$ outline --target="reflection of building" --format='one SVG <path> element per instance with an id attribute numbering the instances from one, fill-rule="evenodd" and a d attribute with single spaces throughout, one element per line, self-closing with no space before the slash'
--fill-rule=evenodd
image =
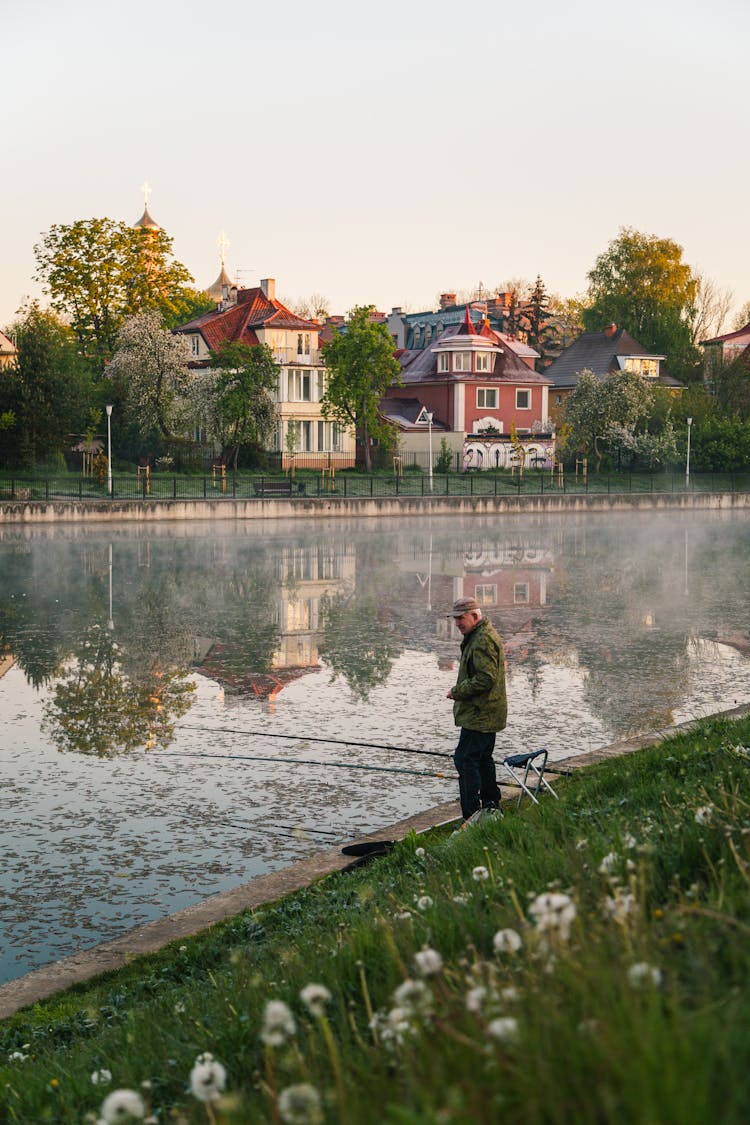
<path id="1" fill-rule="evenodd" d="M 275 559 L 275 594 L 269 599 L 267 612 L 277 630 L 277 641 L 264 671 L 250 671 L 238 666 L 237 646 L 220 639 L 204 646 L 198 666 L 203 673 L 233 692 L 255 696 L 272 703 L 286 685 L 319 668 L 319 642 L 322 631 L 321 606 L 324 597 L 340 594 L 354 586 L 355 550 L 353 545 L 322 541 L 307 544 L 282 547 Z M 268 623 L 260 620 L 260 627 Z"/>
<path id="2" fill-rule="evenodd" d="M 276 610 L 280 633 L 280 642 L 273 661 L 273 668 L 298 667 L 319 667 L 318 642 L 321 630 L 320 609 L 322 598 L 342 591 L 353 586 L 355 574 L 355 552 L 353 546 L 344 548 L 330 543 L 322 543 L 284 548 L 277 559 L 277 577 L 279 581 Z"/>
<path id="3" fill-rule="evenodd" d="M 18 351 L 14 343 L 4 333 L 0 331 L 0 369 L 14 365 L 17 359 Z"/>

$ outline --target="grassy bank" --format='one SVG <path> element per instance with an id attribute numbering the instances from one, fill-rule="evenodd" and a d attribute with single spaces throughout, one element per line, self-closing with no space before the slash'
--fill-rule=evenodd
<path id="1" fill-rule="evenodd" d="M 750 718 L 736 723 L 709 721 L 654 748 L 582 771 L 559 785 L 561 800 L 509 808 L 503 818 L 451 836 L 445 831 L 406 840 L 388 857 L 333 878 L 95 983 L 18 1014 L 0 1026 L 0 1103 L 3 1120 L 26 1123 L 118 1120 L 116 1106 L 130 1106 L 156 1122 L 391 1122 L 395 1125 L 498 1120 L 509 1122 L 743 1122 L 750 1119 L 750 1022 Z M 119 1088 L 130 1093 L 105 1102 Z"/>

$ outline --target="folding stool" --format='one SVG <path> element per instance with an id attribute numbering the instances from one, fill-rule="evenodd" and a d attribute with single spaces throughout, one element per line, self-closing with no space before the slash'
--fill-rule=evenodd
<path id="1" fill-rule="evenodd" d="M 533 802 L 538 804 L 538 795 L 542 787 L 548 791 L 557 799 L 557 795 L 545 778 L 544 773 L 547 764 L 548 752 L 545 748 L 534 751 L 510 755 L 501 761 L 500 765 L 513 780 L 514 784 L 520 787 L 518 803 L 520 805 L 524 792 Z M 527 783 L 530 770 L 536 775 L 536 784 L 532 790 Z M 523 778 L 519 773 L 523 769 Z"/>

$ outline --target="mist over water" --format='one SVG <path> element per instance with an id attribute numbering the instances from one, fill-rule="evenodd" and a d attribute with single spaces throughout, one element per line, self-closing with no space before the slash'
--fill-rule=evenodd
<path id="1" fill-rule="evenodd" d="M 456 740 L 447 692 L 454 681 L 460 637 L 445 614 L 457 596 L 476 595 L 504 638 L 508 664 L 509 726 L 498 738 L 498 755 L 545 746 L 556 759 L 750 701 L 750 518 L 742 514 L 656 515 L 516 518 L 428 518 L 412 521 L 149 525 L 0 530 L 0 815 L 3 855 L 0 879 L 0 980 L 5 980 L 323 848 L 331 847 L 457 795 L 452 762 L 387 750 L 313 741 L 326 738 L 451 752 Z"/>

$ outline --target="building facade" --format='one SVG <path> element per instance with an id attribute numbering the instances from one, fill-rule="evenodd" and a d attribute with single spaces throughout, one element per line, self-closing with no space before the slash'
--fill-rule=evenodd
<path id="1" fill-rule="evenodd" d="M 185 340 L 188 366 L 194 370 L 210 370 L 210 353 L 229 343 L 241 343 L 249 346 L 266 345 L 271 349 L 278 367 L 278 379 L 275 395 L 277 414 L 275 430 L 269 452 L 279 453 L 284 469 L 296 463 L 301 467 L 347 467 L 354 464 L 355 452 L 354 436 L 323 416 L 321 404 L 326 388 L 326 373 L 319 340 L 321 325 L 316 321 L 299 317 L 275 298 L 275 279 L 263 279 L 259 287 L 244 289 L 226 286 L 216 309 L 174 330 Z"/>

